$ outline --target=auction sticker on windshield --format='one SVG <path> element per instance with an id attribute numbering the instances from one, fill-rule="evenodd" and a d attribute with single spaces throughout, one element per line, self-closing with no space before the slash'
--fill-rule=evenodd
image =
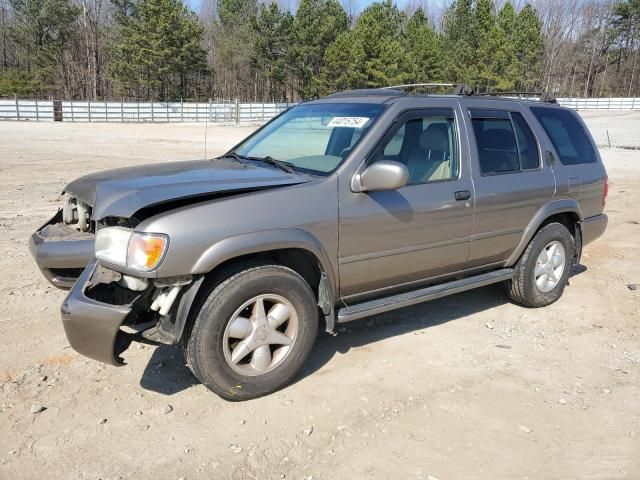
<path id="1" fill-rule="evenodd" d="M 368 117 L 335 117 L 328 123 L 328 127 L 341 127 L 362 128 L 366 124 L 369 119 Z"/>

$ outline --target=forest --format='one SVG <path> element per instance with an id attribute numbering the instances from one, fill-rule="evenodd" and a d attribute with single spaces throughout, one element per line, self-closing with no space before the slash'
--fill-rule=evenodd
<path id="1" fill-rule="evenodd" d="M 591 97 L 640 95 L 640 0 L 537 0 L 525 1 L 458 0 L 435 4 L 426 0 L 406 0 L 401 8 L 390 0 L 377 1 L 359 9 L 358 0 L 301 0 L 294 6 L 271 0 L 205 0 L 196 13 L 182 0 L 0 0 L 0 97 L 83 99 L 174 100 L 239 99 L 243 101 L 293 101 L 314 98 L 339 90 L 427 82 L 467 83 L 479 91 L 548 91 L 558 96 Z"/>

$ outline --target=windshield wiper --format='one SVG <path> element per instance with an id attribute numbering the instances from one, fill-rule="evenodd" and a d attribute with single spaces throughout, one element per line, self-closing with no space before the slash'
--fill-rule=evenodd
<path id="1" fill-rule="evenodd" d="M 218 157 L 215 159 L 231 158 L 235 160 L 240 163 L 245 163 L 245 160 L 249 159 L 247 158 L 249 157 L 242 156 L 234 152 L 230 152 Z"/>
<path id="2" fill-rule="evenodd" d="M 288 173 L 294 173 L 293 164 L 284 161 L 278 160 L 270 156 L 266 156 L 264 157 L 245 157 L 251 160 L 259 161 L 267 163 L 280 169 Z"/>
<path id="3" fill-rule="evenodd" d="M 293 164 L 284 161 L 278 160 L 270 156 L 260 157 L 256 157 L 241 155 L 234 152 L 230 152 L 216 158 L 232 158 L 241 163 L 246 163 L 246 160 L 257 161 L 267 163 L 288 173 L 294 173 Z"/>

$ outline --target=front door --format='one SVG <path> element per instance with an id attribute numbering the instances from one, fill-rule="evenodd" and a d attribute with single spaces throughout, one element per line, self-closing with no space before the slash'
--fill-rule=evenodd
<path id="1" fill-rule="evenodd" d="M 367 164 L 384 159 L 403 163 L 409 171 L 409 183 L 398 190 L 362 193 L 346 192 L 340 199 L 339 216 L 339 265 L 341 292 L 347 302 L 407 283 L 416 282 L 463 269 L 469 252 L 473 218 L 473 187 L 470 177 L 466 151 L 461 148 L 459 125 L 453 109 L 439 108 L 411 111 L 401 116 L 368 158 Z"/>

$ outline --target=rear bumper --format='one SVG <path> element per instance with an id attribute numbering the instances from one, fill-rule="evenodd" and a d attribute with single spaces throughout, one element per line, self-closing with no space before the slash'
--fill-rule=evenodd
<path id="1" fill-rule="evenodd" d="M 61 309 L 62 321 L 66 335 L 71 346 L 79 353 L 90 358 L 109 364 L 119 366 L 125 363 L 119 356 L 130 344 L 130 335 L 120 330 L 120 326 L 124 323 L 132 310 L 131 305 L 114 305 L 101 302 L 87 297 L 85 292 L 91 284 L 91 279 L 98 265 L 97 261 L 92 261 L 83 272 L 73 286 L 63 303 Z"/>
<path id="2" fill-rule="evenodd" d="M 585 245 L 595 240 L 603 234 L 606 229 L 608 222 L 608 218 L 606 214 L 601 214 L 595 216 L 586 218 L 581 224 L 582 244 Z"/>
<path id="3" fill-rule="evenodd" d="M 29 249 L 39 268 L 47 280 L 57 288 L 68 289 L 72 287 L 81 272 L 93 256 L 94 244 L 93 234 L 82 233 L 63 224 L 61 209 L 52 219 L 36 231 L 31 237 L 29 243 Z"/>

